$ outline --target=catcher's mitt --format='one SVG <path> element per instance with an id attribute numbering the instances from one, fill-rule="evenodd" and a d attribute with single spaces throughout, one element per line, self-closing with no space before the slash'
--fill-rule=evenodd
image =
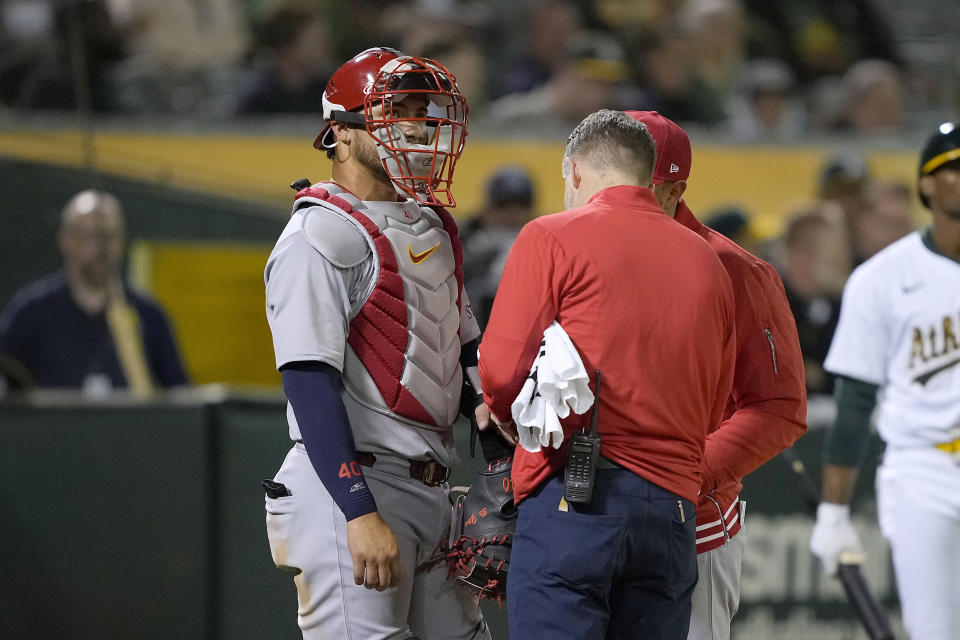
<path id="1" fill-rule="evenodd" d="M 480 471 L 475 481 L 466 494 L 459 497 L 455 502 L 451 530 L 448 563 L 458 582 L 481 598 L 496 599 L 502 606 L 506 596 L 506 581 L 513 537 L 516 529 L 517 511 L 513 501 L 511 474 L 512 464 L 509 458 L 491 463 L 486 471 Z"/>

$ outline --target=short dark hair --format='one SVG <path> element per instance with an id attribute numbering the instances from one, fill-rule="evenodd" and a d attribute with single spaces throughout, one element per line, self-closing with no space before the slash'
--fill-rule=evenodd
<path id="1" fill-rule="evenodd" d="M 602 109 L 587 116 L 573 131 L 568 138 L 564 158 L 578 158 L 596 169 L 615 171 L 635 178 L 639 184 L 645 185 L 650 183 L 656 156 L 655 143 L 646 126 L 621 111 Z"/>

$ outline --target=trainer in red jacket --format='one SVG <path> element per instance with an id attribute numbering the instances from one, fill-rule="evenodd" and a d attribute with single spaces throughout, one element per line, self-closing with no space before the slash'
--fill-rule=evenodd
<path id="1" fill-rule="evenodd" d="M 649 186 L 656 147 L 647 129 L 621 112 L 604 110 L 588 116 L 570 135 L 563 163 L 567 211 L 538 218 L 525 226 L 510 251 L 480 350 L 479 369 L 487 405 L 501 422 L 511 418 L 511 405 L 528 374 L 546 328 L 555 320 L 565 329 L 589 373 L 603 371 L 598 420 L 604 465 L 598 470 L 593 498 L 587 505 L 563 500 L 562 469 L 566 461 L 566 447 L 529 452 L 518 446 L 512 471 L 519 516 L 511 560 L 507 599 L 511 637 L 564 639 L 603 638 L 661 639 L 682 637 L 689 627 L 690 598 L 696 582 L 695 505 L 702 482 L 702 458 L 708 429 L 721 420 L 731 389 L 736 344 L 733 291 L 722 263 L 703 239 L 664 215 Z M 562 422 L 566 438 L 590 417 L 572 416 Z"/>
<path id="2" fill-rule="evenodd" d="M 723 421 L 715 424 L 707 438 L 703 468 L 703 482 L 697 509 L 697 542 L 699 581 L 694 593 L 689 640 L 727 640 L 730 636 L 730 622 L 739 605 L 743 537 L 735 537 L 741 529 L 744 504 L 739 498 L 743 477 L 790 446 L 806 431 L 805 414 L 806 398 L 803 363 L 794 319 L 780 277 L 771 266 L 698 221 L 682 199 L 691 165 L 691 147 L 687 135 L 678 125 L 654 111 L 627 111 L 630 116 L 646 125 L 656 141 L 657 163 L 653 174 L 654 192 L 665 213 L 704 238 L 715 251 L 731 278 L 735 298 L 737 343 L 734 382 Z"/>

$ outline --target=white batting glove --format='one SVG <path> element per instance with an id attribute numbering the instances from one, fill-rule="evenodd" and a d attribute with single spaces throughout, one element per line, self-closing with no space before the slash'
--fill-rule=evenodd
<path id="1" fill-rule="evenodd" d="M 818 507 L 816 520 L 810 542 L 810 549 L 820 560 L 826 573 L 832 576 L 837 575 L 838 563 L 842 560 L 847 563 L 863 563 L 865 556 L 860 539 L 850 520 L 850 506 L 822 501 Z"/>

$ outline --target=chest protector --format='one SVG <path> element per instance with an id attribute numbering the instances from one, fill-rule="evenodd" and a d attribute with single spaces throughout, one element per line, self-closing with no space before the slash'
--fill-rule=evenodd
<path id="1" fill-rule="evenodd" d="M 421 207 L 414 201 L 396 202 L 363 202 L 333 183 L 319 183 L 298 192 L 294 209 L 316 206 L 352 222 L 370 245 L 375 266 L 373 280 L 366 289 L 369 293 L 355 305 L 349 328 L 342 378 L 346 391 L 361 405 L 420 427 L 446 431 L 457 418 L 462 382 L 459 330 L 462 282 L 462 251 L 454 219 L 445 209 Z"/>

